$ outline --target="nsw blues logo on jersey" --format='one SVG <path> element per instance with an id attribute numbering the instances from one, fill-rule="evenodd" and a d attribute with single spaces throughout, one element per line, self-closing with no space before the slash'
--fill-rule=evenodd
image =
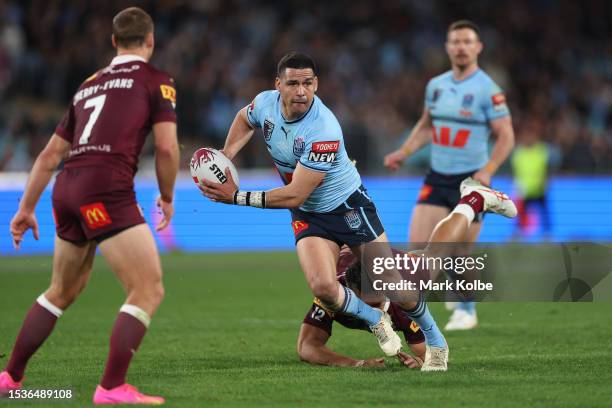
<path id="1" fill-rule="evenodd" d="M 264 138 L 266 142 L 270 141 L 275 126 L 273 122 L 268 119 L 265 119 L 263 127 L 263 132 Z"/>
<path id="2" fill-rule="evenodd" d="M 357 230 L 362 225 L 362 221 L 360 216 L 358 212 L 354 210 L 345 213 L 344 218 L 349 228 Z"/>
<path id="3" fill-rule="evenodd" d="M 470 110 L 473 104 L 474 100 L 474 95 L 470 93 L 469 94 L 465 94 L 462 101 L 462 108 L 459 113 L 462 117 L 468 117 L 468 118 L 472 116 L 472 112 Z"/>
<path id="4" fill-rule="evenodd" d="M 300 156 L 304 153 L 305 147 L 305 142 L 303 137 L 299 136 L 295 138 L 293 146 L 293 151 L 294 155 L 299 157 Z"/>

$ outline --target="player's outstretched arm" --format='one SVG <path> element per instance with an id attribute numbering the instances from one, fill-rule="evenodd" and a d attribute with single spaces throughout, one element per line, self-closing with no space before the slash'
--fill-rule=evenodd
<path id="1" fill-rule="evenodd" d="M 173 215 L 173 205 L 174 187 L 179 167 L 179 151 L 177 137 L 177 130 L 176 123 L 172 122 L 159 122 L 154 125 L 153 129 L 155 148 L 155 158 L 156 172 L 160 193 L 160 197 L 157 204 L 161 209 L 163 213 L 163 218 L 155 229 L 158 231 L 164 229 L 169 223 Z"/>
<path id="2" fill-rule="evenodd" d="M 231 161 L 239 151 L 246 145 L 253 135 L 254 131 L 247 119 L 247 106 L 238 112 L 229 130 L 223 150 L 223 152 Z"/>
<path id="3" fill-rule="evenodd" d="M 19 205 L 19 209 L 11 221 L 10 230 L 12 235 L 15 248 L 18 249 L 25 233 L 30 228 L 32 228 L 35 239 L 39 238 L 37 221 L 34 212 L 38 201 L 42 193 L 48 184 L 55 170 L 60 163 L 70 150 L 70 143 L 56 134 L 53 134 L 49 142 L 38 156 L 34 164 L 27 182 L 24 193 Z"/>
<path id="4" fill-rule="evenodd" d="M 321 184 L 326 173 L 312 170 L 305 167 L 298 163 L 291 182 L 287 185 L 282 187 L 266 191 L 239 191 L 228 168 L 225 173 L 228 180 L 222 184 L 204 180 L 200 182 L 201 189 L 204 195 L 214 201 L 228 204 L 232 204 L 252 206 L 262 208 L 295 208 L 301 206 L 311 194 L 317 186 Z"/>
<path id="5" fill-rule="evenodd" d="M 384 164 L 389 170 L 394 171 L 398 170 L 406 158 L 426 144 L 430 142 L 431 138 L 431 133 L 432 123 L 430 114 L 428 109 L 425 107 L 421 116 L 409 136 L 400 148 L 386 155 L 384 159 Z"/>
<path id="6" fill-rule="evenodd" d="M 297 208 L 303 204 L 317 187 L 322 183 L 326 173 L 309 169 L 298 163 L 290 183 L 282 187 L 265 192 L 265 203 L 266 208 Z"/>
<path id="7" fill-rule="evenodd" d="M 496 139 L 489 162 L 480 170 L 474 174 L 473 178 L 478 181 L 488 186 L 490 185 L 491 178 L 511 153 L 515 144 L 515 137 L 510 115 L 490 121 L 490 124 L 492 132 Z"/>
<path id="8" fill-rule="evenodd" d="M 347 366 L 351 367 L 368 366 L 384 366 L 384 358 L 364 360 L 359 360 L 336 353 L 326 346 L 326 344 L 330 336 L 327 332 L 310 324 L 303 323 L 300 330 L 297 347 L 298 354 L 301 360 L 311 364 L 333 366 Z"/>

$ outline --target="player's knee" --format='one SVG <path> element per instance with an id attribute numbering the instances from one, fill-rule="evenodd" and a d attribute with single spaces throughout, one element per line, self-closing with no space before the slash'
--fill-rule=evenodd
<path id="1" fill-rule="evenodd" d="M 78 286 L 69 287 L 63 286 L 53 285 L 45 292 L 45 296 L 49 302 L 60 309 L 64 310 L 68 308 L 76 299 L 82 290 L 82 287 Z"/>
<path id="2" fill-rule="evenodd" d="M 314 296 L 318 298 L 326 304 L 336 304 L 338 296 L 337 282 L 333 281 L 328 281 L 322 280 L 310 285 Z"/>
<path id="3" fill-rule="evenodd" d="M 151 297 L 154 302 L 158 305 L 162 302 L 165 296 L 165 289 L 161 280 L 155 284 L 151 291 Z"/>

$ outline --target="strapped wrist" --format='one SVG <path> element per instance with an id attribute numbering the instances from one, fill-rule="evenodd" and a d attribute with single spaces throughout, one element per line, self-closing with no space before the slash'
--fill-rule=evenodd
<path id="1" fill-rule="evenodd" d="M 237 190 L 234 194 L 233 202 L 235 205 L 246 206 L 250 206 L 260 208 L 265 208 L 265 191 L 243 191 Z"/>

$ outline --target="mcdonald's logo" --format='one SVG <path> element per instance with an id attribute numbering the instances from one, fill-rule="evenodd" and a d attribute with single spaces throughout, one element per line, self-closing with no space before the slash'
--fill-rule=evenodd
<path id="1" fill-rule="evenodd" d="M 112 221 L 105 208 L 104 204 L 100 202 L 95 203 L 79 207 L 82 215 L 85 222 L 90 229 L 95 229 L 103 227 L 112 223 Z"/>
<path id="2" fill-rule="evenodd" d="M 309 224 L 303 221 L 298 220 L 292 222 L 292 226 L 294 233 L 296 236 L 301 232 L 308 228 L 309 226 Z"/>

